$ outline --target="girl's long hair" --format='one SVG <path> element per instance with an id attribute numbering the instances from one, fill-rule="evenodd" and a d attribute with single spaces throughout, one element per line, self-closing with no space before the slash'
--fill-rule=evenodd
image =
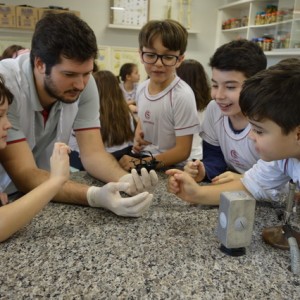
<path id="1" fill-rule="evenodd" d="M 203 111 L 211 100 L 211 90 L 209 81 L 206 73 L 201 63 L 196 60 L 192 59 L 185 59 L 177 69 L 177 75 L 182 79 L 188 84 L 189 84 L 193 91 L 195 96 L 197 109 L 199 111 Z"/>
<path id="2" fill-rule="evenodd" d="M 101 133 L 103 141 L 107 147 L 109 147 L 122 144 L 129 141 L 133 141 L 134 136 L 134 132 L 131 127 L 132 119 L 134 123 L 134 127 L 136 127 L 136 122 L 132 113 L 127 104 L 117 78 L 112 72 L 105 70 L 101 71 L 98 71 L 93 74 L 97 85 L 100 98 L 100 111 Z"/>

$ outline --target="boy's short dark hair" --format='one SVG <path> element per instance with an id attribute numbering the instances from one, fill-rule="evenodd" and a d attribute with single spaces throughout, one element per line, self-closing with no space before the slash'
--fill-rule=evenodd
<path id="1" fill-rule="evenodd" d="M 180 51 L 180 55 L 184 54 L 186 50 L 187 45 L 188 33 L 186 29 L 178 22 L 174 20 L 170 19 L 164 20 L 152 20 L 148 22 L 144 25 L 139 33 L 139 47 L 142 52 L 142 47 L 153 48 L 153 40 L 158 36 L 160 36 L 164 47 L 172 51 Z"/>
<path id="2" fill-rule="evenodd" d="M 54 65 L 59 63 L 62 56 L 68 59 L 72 59 L 83 62 L 91 58 L 95 59 L 98 53 L 96 38 L 94 33 L 87 23 L 75 15 L 70 13 L 47 13 L 42 19 L 37 22 L 34 33 L 32 38 L 30 59 L 32 67 L 34 66 L 34 61 L 35 57 L 40 57 L 42 61 L 46 64 L 46 73 L 50 74 L 51 69 Z"/>
<path id="3" fill-rule="evenodd" d="M 278 64 L 270 67 L 266 70 L 262 71 L 245 81 L 241 92 L 239 102 L 242 112 L 250 119 L 257 121 L 268 119 L 274 122 L 281 127 L 284 134 L 287 134 L 300 125 L 300 69 L 300 60 L 295 58 L 281 60 Z"/>
<path id="4" fill-rule="evenodd" d="M 13 100 L 13 95 L 10 91 L 5 85 L 5 82 L 1 74 L 0 76 L 0 105 L 3 105 L 6 100 L 8 101 L 8 104 L 11 104 Z"/>
<path id="5" fill-rule="evenodd" d="M 267 65 L 267 59 L 262 49 L 255 43 L 244 39 L 232 41 L 223 45 L 218 48 L 210 59 L 209 66 L 216 69 L 224 71 L 235 71 L 242 72 L 247 79 L 252 76 L 258 72 L 265 69 Z"/>

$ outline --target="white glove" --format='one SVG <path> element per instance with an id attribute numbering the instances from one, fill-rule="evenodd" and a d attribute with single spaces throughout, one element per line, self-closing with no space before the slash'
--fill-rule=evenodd
<path id="1" fill-rule="evenodd" d="M 98 207 L 105 208 L 113 212 L 117 215 L 127 217 L 138 217 L 142 215 L 146 211 L 147 211 L 151 204 L 152 203 L 153 195 L 146 192 L 141 193 L 135 196 L 126 198 L 122 198 L 119 192 L 124 191 L 128 189 L 129 185 L 128 183 L 124 183 L 118 182 L 116 183 L 112 182 L 107 184 L 102 187 L 98 187 L 92 186 L 88 189 L 87 194 L 87 201 L 91 207 Z"/>
<path id="2" fill-rule="evenodd" d="M 153 191 L 158 182 L 158 177 L 155 171 L 154 170 L 150 170 L 150 172 L 147 171 L 146 168 L 142 168 L 141 171 L 141 176 L 139 176 L 136 170 L 137 169 L 132 169 L 130 174 L 123 175 L 119 180 L 119 182 L 125 182 L 129 183 L 129 187 L 125 190 L 124 190 L 127 194 L 131 195 L 135 195 L 144 191 L 148 191 L 150 193 Z"/>

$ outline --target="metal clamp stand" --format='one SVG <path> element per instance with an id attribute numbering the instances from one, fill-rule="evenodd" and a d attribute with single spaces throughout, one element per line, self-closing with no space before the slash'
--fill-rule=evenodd
<path id="1" fill-rule="evenodd" d="M 290 180 L 289 187 L 289 192 L 286 205 L 286 208 L 284 212 L 284 224 L 281 226 L 276 226 L 264 229 L 262 233 L 262 237 L 265 242 L 276 248 L 284 250 L 290 250 L 291 254 L 291 271 L 295 274 L 300 274 L 300 256 L 299 252 L 300 238 L 300 233 L 291 228 L 290 221 L 290 217 L 292 213 L 295 195 L 295 184 Z"/>

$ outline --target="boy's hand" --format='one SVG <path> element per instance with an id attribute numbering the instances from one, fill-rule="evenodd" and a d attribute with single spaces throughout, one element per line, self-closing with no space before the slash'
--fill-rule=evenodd
<path id="1" fill-rule="evenodd" d="M 6 193 L 0 193 L 0 206 L 8 204 L 8 197 Z"/>
<path id="2" fill-rule="evenodd" d="M 125 192 L 130 195 L 134 195 L 145 191 L 152 192 L 157 184 L 158 182 L 158 177 L 155 171 L 153 170 L 152 169 L 149 173 L 145 168 L 141 168 L 141 176 L 139 175 L 135 169 L 132 169 L 130 174 L 123 175 L 119 180 L 119 182 L 125 182 L 129 183 L 129 185 Z"/>
<path id="3" fill-rule="evenodd" d="M 184 171 L 190 175 L 196 182 L 200 182 L 205 178 L 205 174 L 206 174 L 204 165 L 200 160 L 197 160 L 193 161 L 189 161 L 184 167 Z"/>
<path id="4" fill-rule="evenodd" d="M 146 146 L 152 144 L 144 139 L 144 134 L 141 130 L 140 132 L 136 132 L 134 140 L 133 150 L 136 154 L 137 153 L 141 152 L 144 148 Z"/>
<path id="5" fill-rule="evenodd" d="M 137 165 L 140 161 L 140 160 L 134 157 L 129 156 L 127 155 L 123 155 L 121 159 L 119 161 L 120 166 L 124 169 L 124 170 L 129 171 L 134 168 L 135 168 L 135 164 L 134 161 L 135 161 Z"/>
<path id="6" fill-rule="evenodd" d="M 50 162 L 51 170 L 50 177 L 59 179 L 62 183 L 66 182 L 69 178 L 69 159 L 70 147 L 63 143 L 55 143 L 53 150 L 52 157 L 51 155 Z"/>
<path id="7" fill-rule="evenodd" d="M 120 182 L 114 183 L 112 182 L 107 184 L 102 187 L 98 187 L 92 186 L 88 189 L 87 196 L 88 203 L 92 207 L 99 207 L 107 209 L 113 212 L 117 215 L 127 217 L 138 217 L 148 210 L 151 204 L 153 199 L 153 195 L 146 192 L 141 193 L 135 196 L 127 198 L 122 198 L 119 191 L 125 191 L 129 188 L 129 184 L 124 182 Z"/>
<path id="8" fill-rule="evenodd" d="M 128 105 L 130 110 L 131 110 L 132 113 L 137 113 L 138 111 L 137 106 L 133 104 L 130 104 Z"/>
<path id="9" fill-rule="evenodd" d="M 227 171 L 219 175 L 212 179 L 211 183 L 214 184 L 221 184 L 229 182 L 240 179 L 244 175 L 236 173 L 229 171 Z"/>
<path id="10" fill-rule="evenodd" d="M 169 192 L 174 194 L 183 200 L 190 203 L 198 203 L 197 199 L 198 195 L 197 196 L 197 191 L 199 188 L 198 184 L 197 184 L 191 176 L 185 172 L 175 169 L 170 169 L 165 172 L 166 174 L 170 176 L 168 180 L 167 188 Z"/>

